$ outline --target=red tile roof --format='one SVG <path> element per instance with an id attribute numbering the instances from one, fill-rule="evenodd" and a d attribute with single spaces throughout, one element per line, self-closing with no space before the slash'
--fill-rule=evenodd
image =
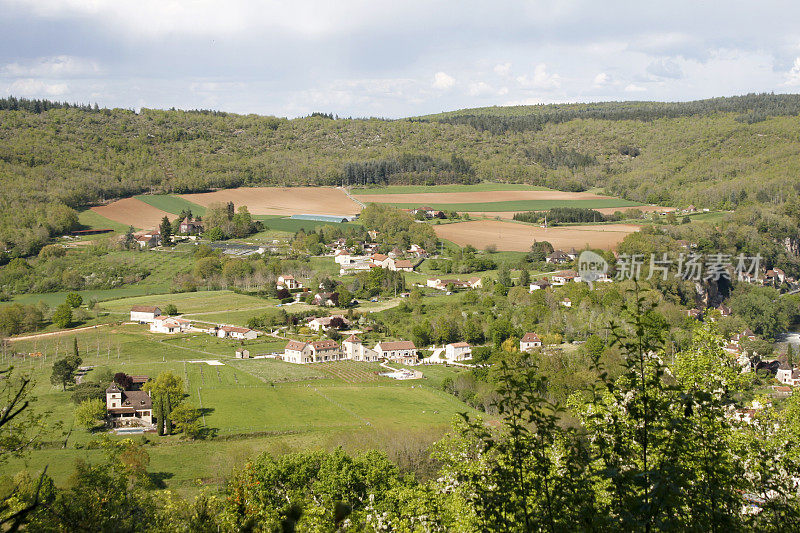
<path id="1" fill-rule="evenodd" d="M 529 343 L 534 342 L 541 342 L 541 341 L 537 334 L 533 333 L 527 333 L 522 337 L 521 342 Z"/>

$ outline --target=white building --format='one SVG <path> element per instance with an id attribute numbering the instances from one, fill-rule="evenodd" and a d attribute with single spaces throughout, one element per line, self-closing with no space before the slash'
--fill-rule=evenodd
<path id="1" fill-rule="evenodd" d="M 340 319 L 343 325 L 348 326 L 350 325 L 350 321 L 346 317 L 342 315 L 333 315 L 326 317 L 318 317 L 313 319 L 308 322 L 308 327 L 314 330 L 320 331 L 331 328 L 331 322 L 335 319 Z"/>
<path id="2" fill-rule="evenodd" d="M 302 288 L 302 284 L 301 284 L 291 275 L 286 274 L 278 277 L 276 285 L 278 289 L 283 288 L 290 290 L 300 288 Z"/>
<path id="3" fill-rule="evenodd" d="M 108 416 L 111 418 L 115 426 L 151 426 L 153 423 L 152 410 L 152 401 L 148 392 L 135 390 L 127 391 L 120 388 L 116 383 L 112 382 L 110 386 L 106 389 L 106 407 Z"/>
<path id="4" fill-rule="evenodd" d="M 527 352 L 533 349 L 542 347 L 542 342 L 538 336 L 534 333 L 526 333 L 520 341 L 520 351 Z"/>
<path id="5" fill-rule="evenodd" d="M 467 342 L 459 342 L 457 343 L 452 343 L 445 346 L 445 356 L 448 361 L 461 361 L 472 358 L 471 347 Z"/>
<path id="6" fill-rule="evenodd" d="M 256 339 L 258 335 L 256 331 L 246 328 L 231 326 L 223 326 L 217 329 L 217 336 L 220 338 L 230 338 L 242 340 L 249 340 Z"/>
<path id="7" fill-rule="evenodd" d="M 134 322 L 143 323 L 152 323 L 155 319 L 157 317 L 161 315 L 161 311 L 159 307 L 155 306 L 132 306 L 130 313 L 130 320 Z"/>
<path id="8" fill-rule="evenodd" d="M 287 362 L 298 364 L 307 364 L 319 362 L 336 361 L 344 359 L 338 344 L 332 340 L 325 340 L 309 342 L 290 340 L 285 347 L 283 360 Z"/>
<path id="9" fill-rule="evenodd" d="M 416 347 L 412 341 L 382 341 L 377 344 L 374 349 L 377 353 L 379 358 L 391 360 L 402 364 L 406 364 L 410 365 L 418 363 L 417 352 Z"/>
<path id="10" fill-rule="evenodd" d="M 341 347 L 343 358 L 346 359 L 357 361 L 371 362 L 378 361 L 379 357 L 378 353 L 368 347 L 364 346 L 362 340 L 354 335 L 352 335 L 344 340 Z"/>
<path id="11" fill-rule="evenodd" d="M 188 331 L 191 327 L 191 322 L 181 318 L 175 318 L 167 316 L 157 316 L 150 325 L 150 331 L 154 333 L 172 334 L 176 334 Z"/>

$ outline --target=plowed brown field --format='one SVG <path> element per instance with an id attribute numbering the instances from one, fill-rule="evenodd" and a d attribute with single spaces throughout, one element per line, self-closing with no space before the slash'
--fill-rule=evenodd
<path id="1" fill-rule="evenodd" d="M 250 213 L 256 215 L 283 215 L 304 214 L 357 215 L 361 210 L 360 206 L 353 201 L 340 189 L 320 187 L 293 187 L 289 188 L 257 187 L 240 188 L 223 190 L 207 193 L 198 193 L 179 195 L 184 199 L 206 207 L 215 202 L 221 202 L 226 203 L 231 201 L 237 206 L 246 205 Z"/>
<path id="2" fill-rule="evenodd" d="M 574 226 L 547 228 L 512 222 L 485 220 L 439 225 L 434 227 L 437 235 L 462 246 L 469 244 L 479 249 L 483 249 L 488 245 L 493 244 L 501 251 L 528 251 L 534 241 L 549 241 L 555 248 L 568 250 L 574 248 L 579 250 L 586 247 L 605 249 L 613 249 L 629 234 L 639 230 L 639 226 L 626 224 Z"/>
<path id="3" fill-rule="evenodd" d="M 175 216 L 150 205 L 135 198 L 127 198 L 105 205 L 92 207 L 91 210 L 106 218 L 123 224 L 130 225 L 137 229 L 154 229 L 160 224 L 163 217 L 167 216 L 172 220 Z"/>

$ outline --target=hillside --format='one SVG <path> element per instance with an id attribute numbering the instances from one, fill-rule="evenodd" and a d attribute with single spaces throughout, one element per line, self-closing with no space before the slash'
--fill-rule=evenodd
<path id="1" fill-rule="evenodd" d="M 58 213 L 48 202 L 81 208 L 111 199 L 152 192 L 186 193 L 250 185 L 306 185 L 414 183 L 472 183 L 488 180 L 526 183 L 573 191 L 598 187 L 632 201 L 669 205 L 726 208 L 755 203 L 779 203 L 797 194 L 800 123 L 796 116 L 800 99 L 797 95 L 754 95 L 684 103 L 629 102 L 478 109 L 404 120 L 336 119 L 321 115 L 291 120 L 269 117 L 208 112 L 104 109 L 30 104 L 6 98 L 0 106 L 0 177 L 3 181 L 0 240 L 20 253 L 35 250 L 48 235 L 63 231 L 75 222 L 66 211 Z"/>

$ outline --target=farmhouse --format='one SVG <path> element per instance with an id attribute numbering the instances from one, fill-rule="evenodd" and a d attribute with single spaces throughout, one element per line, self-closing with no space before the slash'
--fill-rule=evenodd
<path id="1" fill-rule="evenodd" d="M 175 334 L 189 330 L 191 326 L 191 322 L 181 318 L 176 318 L 165 316 L 157 316 L 150 325 L 150 331 L 154 333 Z"/>
<path id="2" fill-rule="evenodd" d="M 452 343 L 445 346 L 445 356 L 448 361 L 462 361 L 466 359 L 471 359 L 472 355 L 471 350 L 471 346 L 465 342 L 460 342 L 456 343 Z"/>
<path id="3" fill-rule="evenodd" d="M 561 250 L 556 250 L 546 257 L 546 263 L 561 264 L 569 262 L 574 258 L 565 252 Z"/>
<path id="4" fill-rule="evenodd" d="M 284 274 L 277 278 L 276 288 L 280 289 L 285 288 L 289 290 L 301 288 L 302 286 L 292 275 Z"/>
<path id="5" fill-rule="evenodd" d="M 533 349 L 542 347 L 542 342 L 538 336 L 534 333 L 529 332 L 524 335 L 520 341 L 520 351 L 527 352 Z"/>
<path id="6" fill-rule="evenodd" d="M 385 268 L 394 271 L 401 271 L 410 272 L 414 269 L 413 265 L 409 260 L 397 259 L 389 258 L 385 263 Z"/>
<path id="7" fill-rule="evenodd" d="M 573 281 L 579 282 L 580 280 L 576 271 L 572 270 L 566 270 L 554 273 L 551 277 L 551 284 L 554 286 L 562 286 L 566 284 Z"/>
<path id="8" fill-rule="evenodd" d="M 383 341 L 378 343 L 374 349 L 379 358 L 391 360 L 403 364 L 412 365 L 418 362 L 416 347 L 412 341 Z"/>
<path id="9" fill-rule="evenodd" d="M 155 306 L 132 306 L 130 313 L 130 320 L 134 322 L 142 323 L 152 323 L 155 319 L 157 317 L 161 315 L 161 311 L 159 307 Z"/>
<path id="10" fill-rule="evenodd" d="M 308 327 L 315 330 L 321 331 L 327 329 L 339 329 L 350 325 L 350 321 L 342 315 L 334 315 L 326 317 L 320 317 L 314 318 L 308 322 Z"/>
<path id="11" fill-rule="evenodd" d="M 305 364 L 328 361 L 334 361 L 343 359 L 339 346 L 334 340 L 325 340 L 309 342 L 290 340 L 287 344 L 284 350 L 284 361 L 299 364 Z"/>
<path id="12" fill-rule="evenodd" d="M 530 284 L 529 290 L 532 294 L 535 290 L 542 290 L 547 288 L 551 286 L 551 283 L 548 281 L 543 279 L 543 280 L 536 281 Z"/>
<path id="13" fill-rule="evenodd" d="M 148 392 L 136 390 L 131 390 L 127 391 L 120 388 L 116 383 L 112 382 L 110 386 L 106 389 L 106 405 L 107 413 L 115 426 L 150 426 L 153 424 L 152 410 L 152 401 Z"/>
<path id="14" fill-rule="evenodd" d="M 249 340 L 256 339 L 258 335 L 256 331 L 246 328 L 231 326 L 223 326 L 217 329 L 217 337 L 222 338 L 228 338 L 244 340 Z"/>
<path id="15" fill-rule="evenodd" d="M 191 217 L 186 217 L 180 222 L 179 227 L 179 233 L 186 234 L 195 234 L 199 233 L 203 231 L 203 223 L 198 220 L 192 220 Z"/>
<path id="16" fill-rule="evenodd" d="M 342 342 L 342 354 L 344 359 L 359 361 L 371 362 L 378 361 L 379 357 L 377 352 L 363 345 L 363 341 L 355 335 L 351 335 Z"/>

